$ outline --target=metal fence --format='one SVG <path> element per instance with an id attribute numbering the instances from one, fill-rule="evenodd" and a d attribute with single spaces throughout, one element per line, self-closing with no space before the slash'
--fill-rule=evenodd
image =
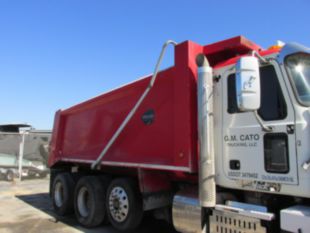
<path id="1" fill-rule="evenodd" d="M 19 178 L 21 180 L 25 178 L 44 177 L 48 175 L 49 171 L 47 167 L 48 153 L 48 149 L 51 136 L 51 131 L 46 131 L 31 130 L 29 131 L 24 131 L 20 133 L 12 133 L 0 132 L 0 174 L 1 178 L 6 180 L 11 181 L 15 178 Z"/>

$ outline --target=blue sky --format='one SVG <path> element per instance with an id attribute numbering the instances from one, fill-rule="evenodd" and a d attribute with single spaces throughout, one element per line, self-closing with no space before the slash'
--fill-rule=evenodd
<path id="1" fill-rule="evenodd" d="M 170 38 L 176 41 L 192 40 L 203 45 L 238 35 L 243 35 L 266 48 L 280 40 L 287 42 L 295 41 L 310 46 L 310 0 L 300 0 L 239 1 L 183 0 L 167 1 L 103 0 L 19 0 L 0 0 L 0 106 L 1 110 L 0 123 L 15 122 L 27 122 L 39 129 L 48 129 L 52 127 L 54 112 L 58 109 L 63 109 L 152 72 L 163 42 Z M 172 65 L 172 48 L 165 59 L 164 66 Z"/>

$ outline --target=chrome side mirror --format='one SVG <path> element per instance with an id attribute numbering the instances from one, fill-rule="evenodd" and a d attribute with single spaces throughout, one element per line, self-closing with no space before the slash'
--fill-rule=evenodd
<path id="1" fill-rule="evenodd" d="M 259 62 L 257 57 L 251 56 L 246 56 L 248 57 L 243 57 L 239 59 L 236 65 L 236 93 L 238 109 L 243 112 L 250 111 L 257 111 L 260 107 L 260 97 L 261 93 L 260 89 L 260 83 Z"/>

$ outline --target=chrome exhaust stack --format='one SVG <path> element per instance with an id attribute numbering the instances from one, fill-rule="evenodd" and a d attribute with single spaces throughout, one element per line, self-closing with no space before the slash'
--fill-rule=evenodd
<path id="1" fill-rule="evenodd" d="M 216 194 L 215 171 L 214 146 L 213 137 L 213 70 L 204 54 L 199 54 L 196 58 L 196 63 L 198 67 L 198 83 L 197 87 L 198 91 L 197 97 L 198 107 L 198 128 L 199 150 L 199 195 L 200 205 L 203 207 L 214 207 L 216 204 Z"/>
<path id="2" fill-rule="evenodd" d="M 205 232 L 205 226 L 203 223 L 203 214 L 202 207 L 211 208 L 215 207 L 216 203 L 215 165 L 214 155 L 213 138 L 213 77 L 212 70 L 207 59 L 204 54 L 199 54 L 196 58 L 196 63 L 198 67 L 198 83 L 197 88 L 198 92 L 197 96 L 198 108 L 198 117 L 199 161 L 199 194 L 192 189 L 194 188 L 186 188 L 180 191 L 174 196 L 172 216 L 173 218 L 173 225 L 177 231 L 187 233 L 198 233 Z"/>

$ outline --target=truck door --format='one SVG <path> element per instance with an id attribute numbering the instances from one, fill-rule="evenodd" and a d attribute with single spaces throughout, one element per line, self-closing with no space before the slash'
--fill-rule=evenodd
<path id="1" fill-rule="evenodd" d="M 271 127 L 273 131 L 267 132 L 263 131 L 253 112 L 240 112 L 237 107 L 235 88 L 235 74 L 231 71 L 223 80 L 223 137 L 223 167 L 226 175 L 229 179 L 240 180 L 243 186 L 247 186 L 251 189 L 260 189 L 263 191 L 280 191 L 282 184 L 287 184 L 294 185 L 298 184 L 297 171 L 295 135 L 294 123 L 295 121 L 293 106 L 290 100 L 285 82 L 282 77 L 281 72 L 276 62 L 260 68 L 261 82 L 261 106 L 258 112 L 259 117 L 265 126 Z"/>

